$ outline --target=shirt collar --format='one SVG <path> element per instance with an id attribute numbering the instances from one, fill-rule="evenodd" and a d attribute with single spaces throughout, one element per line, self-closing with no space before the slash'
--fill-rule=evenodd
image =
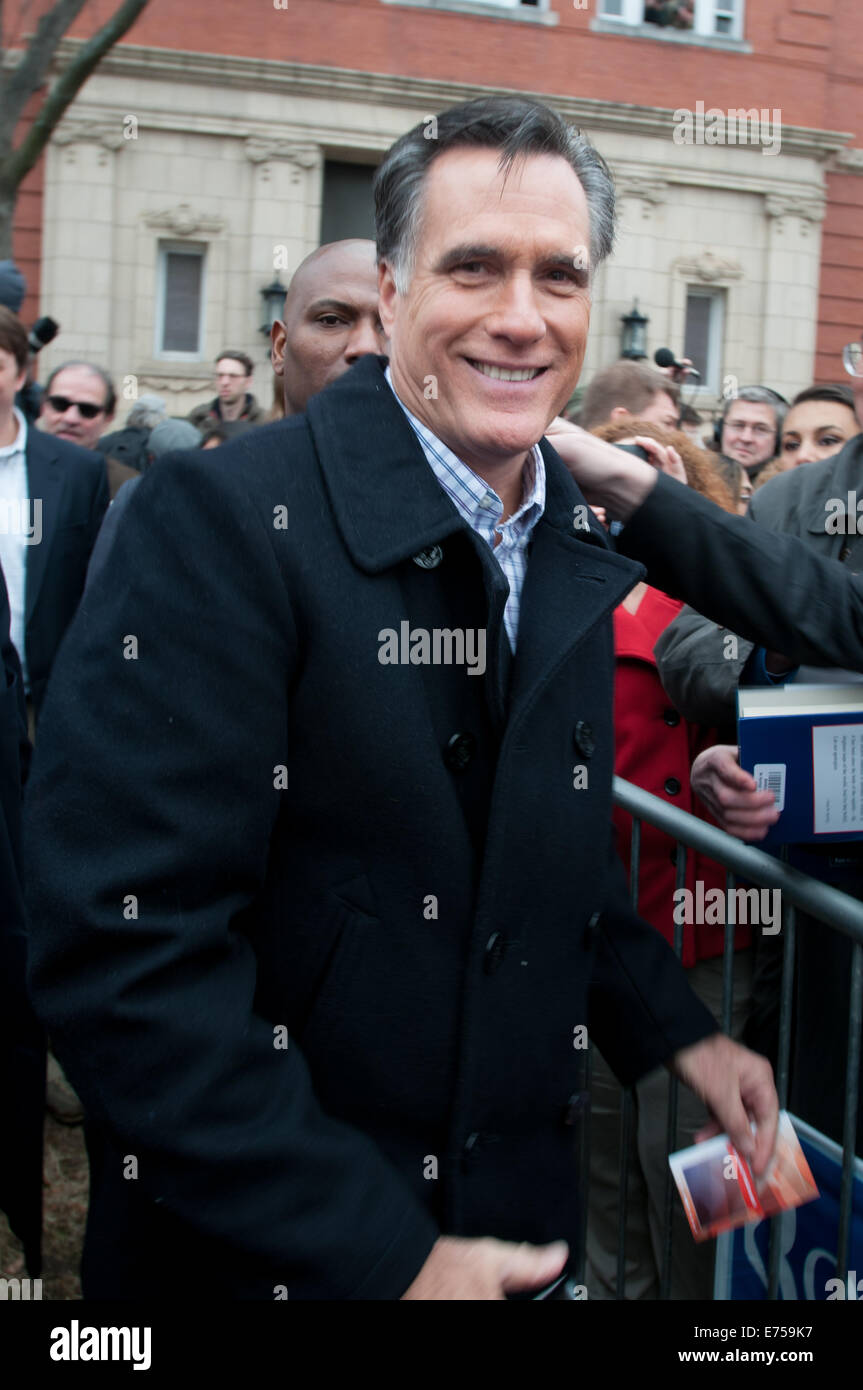
<path id="1" fill-rule="evenodd" d="M 10 461 L 15 454 L 26 452 L 27 434 L 27 420 L 17 407 L 13 407 L 13 414 L 18 423 L 18 433 L 12 444 L 0 448 L 0 461 Z"/>
<path id="2" fill-rule="evenodd" d="M 545 508 L 546 494 L 545 465 L 538 443 L 532 447 L 527 457 L 522 477 L 523 493 L 521 505 L 507 521 L 502 524 L 503 504 L 495 491 L 467 465 L 406 407 L 397 394 L 387 365 L 385 376 L 388 384 L 418 439 L 427 460 L 438 481 L 463 517 L 474 530 L 492 532 L 497 529 L 508 534 L 520 545 L 526 545 Z"/>

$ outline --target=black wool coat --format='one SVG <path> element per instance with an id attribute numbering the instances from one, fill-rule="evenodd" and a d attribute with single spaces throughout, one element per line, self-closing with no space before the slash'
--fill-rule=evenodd
<path id="1" fill-rule="evenodd" d="M 30 695 L 38 717 L 56 654 L 83 592 L 90 554 L 110 501 L 105 458 L 100 454 L 55 437 L 30 425 L 27 432 L 26 461 L 30 498 L 42 501 L 42 533 L 40 542 L 26 548 L 25 593 L 25 642 Z"/>
<path id="2" fill-rule="evenodd" d="M 51 678 L 28 796 L 34 995 L 57 1052 L 88 1109 L 93 1175 L 84 1287 L 89 1297 L 203 1297 L 398 1298 L 418 1272 L 439 1232 L 534 1241 L 575 1237 L 579 1219 L 571 1105 L 584 1026 L 625 1083 L 716 1029 L 662 938 L 633 914 L 611 839 L 613 610 L 643 570 L 610 550 L 603 531 L 572 526 L 583 499 L 553 450 L 544 444 L 548 503 L 531 545 L 515 660 L 508 660 L 503 614 L 507 585 L 489 547 L 467 527 L 437 482 L 374 357 L 365 359 L 310 403 L 307 415 L 266 427 L 206 455 L 177 454 L 155 465 L 135 488 L 104 566 L 90 584 Z M 454 664 L 382 663 L 382 632 L 486 629 L 486 672 Z"/>
<path id="3" fill-rule="evenodd" d="M 37 1278 L 41 1271 L 42 1177 L 46 1044 L 44 1030 L 33 1013 L 26 987 L 26 939 L 24 897 L 21 882 L 21 808 L 23 787 L 30 756 L 22 679 L 18 655 L 10 639 L 10 613 L 5 579 L 0 569 L 0 1108 L 2 1112 L 4 1141 L 0 1146 L 0 1210 L 5 1212 L 11 1228 L 22 1241 L 29 1275 Z"/>

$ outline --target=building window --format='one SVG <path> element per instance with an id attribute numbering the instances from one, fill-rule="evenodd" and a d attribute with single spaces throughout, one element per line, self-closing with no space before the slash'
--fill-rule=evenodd
<path id="1" fill-rule="evenodd" d="M 684 356 L 688 357 L 701 374 L 699 385 L 715 394 L 719 394 L 723 345 L 725 294 L 723 290 L 710 290 L 695 286 L 687 286 L 684 337 Z"/>
<path id="2" fill-rule="evenodd" d="M 630 26 L 644 26 L 644 31 L 654 37 L 663 32 L 670 35 L 685 32 L 704 38 L 743 39 L 743 0 L 599 0 L 598 14 L 602 18 Z"/>
<path id="3" fill-rule="evenodd" d="M 368 165 L 326 160 L 324 166 L 322 210 L 320 240 L 321 244 L 348 238 L 374 238 L 374 207 L 372 189 L 375 167 Z"/>
<path id="4" fill-rule="evenodd" d="M 157 287 L 155 355 L 162 358 L 201 359 L 204 335 L 205 275 L 205 246 L 198 244 L 159 242 Z"/>

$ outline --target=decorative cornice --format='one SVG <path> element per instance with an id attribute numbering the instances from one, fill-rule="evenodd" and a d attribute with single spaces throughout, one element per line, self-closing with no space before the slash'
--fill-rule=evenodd
<path id="1" fill-rule="evenodd" d="M 615 177 L 615 190 L 618 201 L 628 198 L 640 201 L 642 209 L 642 220 L 649 220 L 655 207 L 663 204 L 667 201 L 669 189 L 666 182 L 647 177 L 631 176 Z"/>
<path id="2" fill-rule="evenodd" d="M 144 221 L 148 227 L 169 230 L 180 236 L 190 236 L 200 231 L 215 233 L 222 231 L 226 224 L 224 218 L 196 211 L 188 204 L 182 203 L 173 208 L 144 215 Z"/>
<path id="3" fill-rule="evenodd" d="M 176 393 L 188 391 L 200 392 L 212 386 L 212 368 L 208 367 L 197 376 L 182 376 L 174 375 L 167 368 L 164 374 L 155 370 L 150 370 L 143 374 L 138 374 L 137 379 L 138 386 L 170 391 Z"/>
<path id="4" fill-rule="evenodd" d="M 720 257 L 708 250 L 694 257 L 680 257 L 671 264 L 674 271 L 690 279 L 694 278 L 710 284 L 742 279 L 744 272 L 740 263 L 733 259 Z"/>
<path id="5" fill-rule="evenodd" d="M 830 162 L 829 169 L 837 172 L 863 174 L 863 149 L 857 148 L 839 150 L 833 156 Z"/>
<path id="6" fill-rule="evenodd" d="M 67 146 L 80 143 L 89 143 L 97 145 L 106 150 L 115 151 L 123 147 L 126 142 L 122 130 L 122 123 L 107 119 L 81 119 L 72 117 L 64 119 L 53 132 L 50 138 L 53 143 L 60 146 Z"/>
<path id="7" fill-rule="evenodd" d="M 826 203 L 822 200 L 809 200 L 791 199 L 772 194 L 765 197 L 765 208 L 767 216 L 771 218 L 782 218 L 788 216 L 794 216 L 811 223 L 817 223 L 823 221 L 826 214 Z"/>
<path id="8" fill-rule="evenodd" d="M 616 193 L 619 198 L 632 197 L 653 205 L 659 205 L 667 201 L 668 193 L 668 183 L 638 176 L 621 176 L 615 180 Z"/>
<path id="9" fill-rule="evenodd" d="M 253 163 L 261 163 L 276 159 L 288 161 L 303 169 L 314 168 L 321 159 L 320 149 L 311 145 L 298 145 L 288 142 L 275 140 L 269 141 L 256 137 L 251 137 L 245 141 L 245 155 Z"/>
<path id="10" fill-rule="evenodd" d="M 316 99 L 325 102 L 352 101 L 375 106 L 388 105 L 414 112 L 435 112 L 478 95 L 510 95 L 514 89 L 289 62 L 150 47 L 120 43 L 102 59 L 95 78 L 106 76 L 176 82 L 183 85 L 201 84 L 220 89 L 234 88 Z M 630 135 L 646 135 L 671 140 L 674 125 L 672 109 L 535 91 L 521 93 L 550 103 L 570 122 L 591 132 L 606 131 Z M 851 133 L 782 125 L 782 152 L 826 161 L 855 137 Z M 83 40 L 64 39 L 59 46 L 55 68 L 61 70 L 80 49 Z M 385 134 L 374 142 L 384 149 L 391 142 Z M 745 147 L 760 153 L 759 146 Z"/>
<path id="11" fill-rule="evenodd" d="M 244 149 L 247 160 L 256 165 L 264 165 L 274 160 L 284 161 L 293 166 L 291 182 L 297 185 L 301 180 L 303 171 L 314 169 L 322 163 L 323 155 L 320 146 L 299 144 L 278 139 L 270 140 L 255 136 L 251 136 L 245 140 Z"/>

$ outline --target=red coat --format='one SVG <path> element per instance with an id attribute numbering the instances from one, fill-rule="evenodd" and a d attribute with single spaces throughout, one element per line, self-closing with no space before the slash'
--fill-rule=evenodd
<path id="1" fill-rule="evenodd" d="M 617 775 L 689 813 L 716 824 L 693 795 L 690 782 L 691 763 L 700 751 L 717 741 L 715 731 L 685 722 L 661 686 L 653 650 L 661 633 L 684 605 L 649 586 L 634 616 L 621 605 L 614 612 L 616 666 L 615 683 L 615 768 Z M 674 943 L 674 891 L 676 886 L 675 841 L 666 834 L 643 822 L 641 836 L 638 913 Z M 683 965 L 723 953 L 725 929 L 720 925 L 684 925 Z M 715 887 L 725 892 L 725 868 L 705 856 L 689 851 L 685 886 L 694 894 L 696 879 L 703 880 L 705 894 Z M 629 871 L 632 816 L 618 808 L 613 812 L 619 850 Z M 736 928 L 737 946 L 749 945 L 749 929 Z"/>

